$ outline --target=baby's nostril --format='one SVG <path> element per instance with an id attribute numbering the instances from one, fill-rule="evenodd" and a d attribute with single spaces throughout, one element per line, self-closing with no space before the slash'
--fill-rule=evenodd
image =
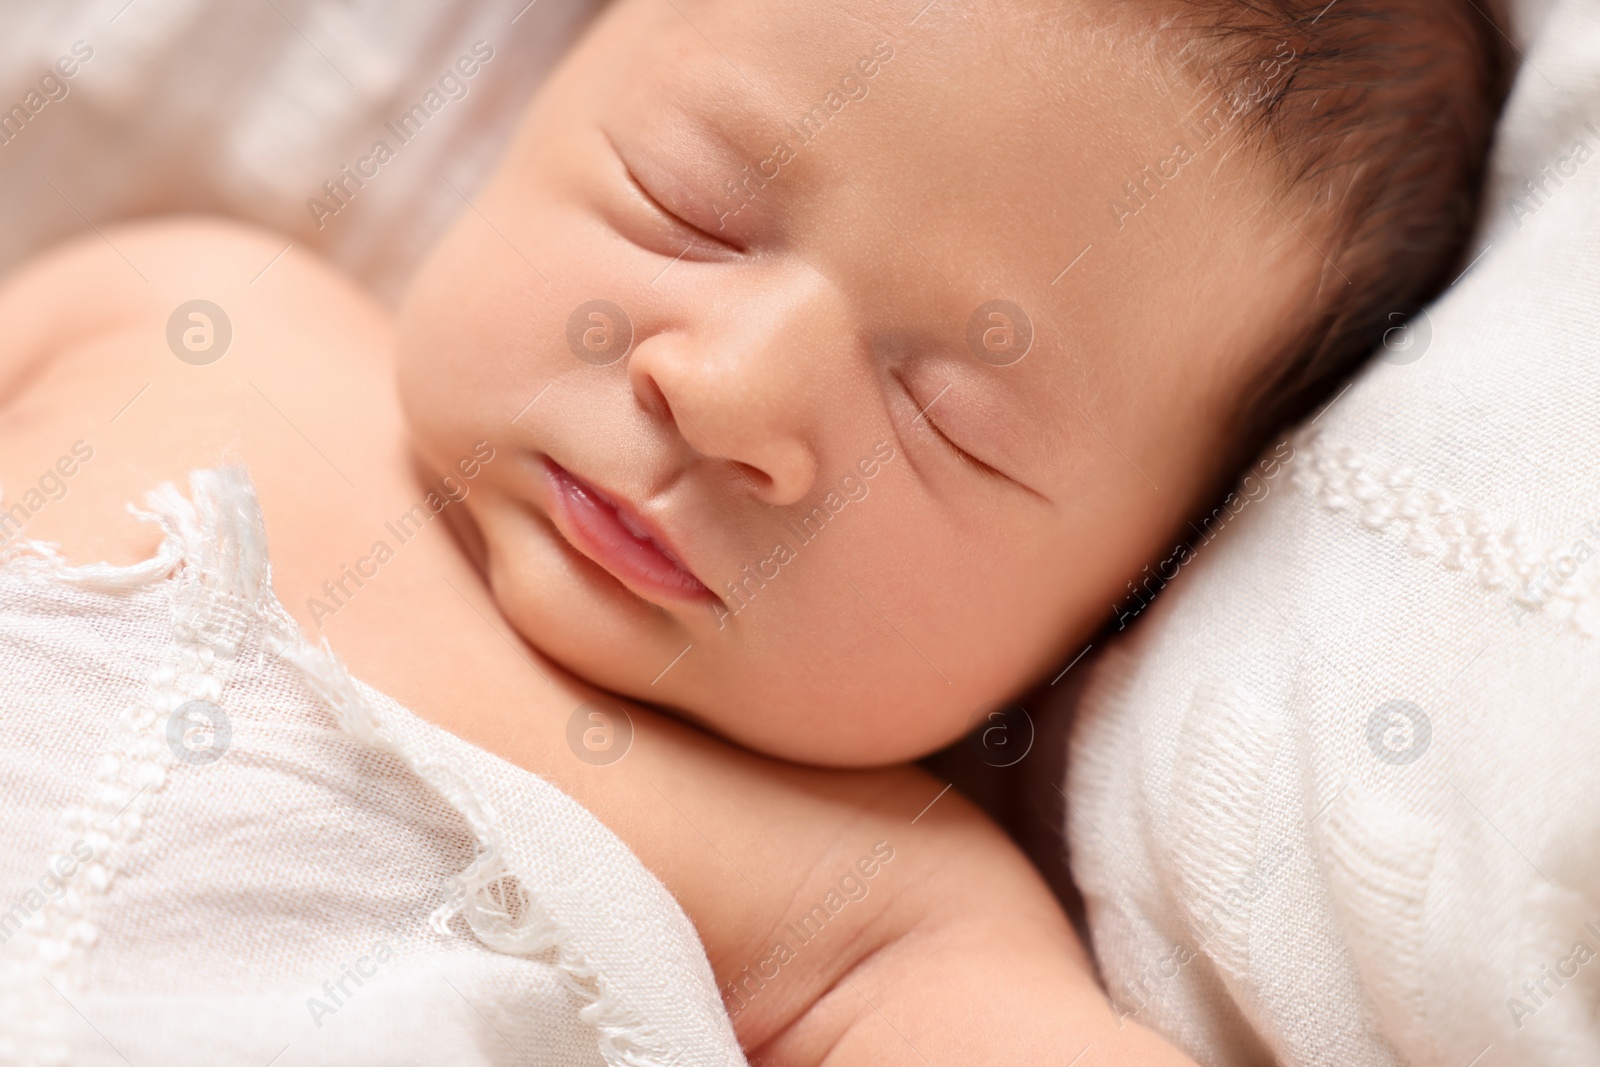
<path id="1" fill-rule="evenodd" d="M 731 464 L 744 481 L 757 493 L 766 493 L 772 488 L 774 481 L 772 477 L 758 467 L 736 460 L 730 460 Z"/>
<path id="2" fill-rule="evenodd" d="M 670 401 L 653 376 L 648 373 L 635 374 L 634 393 L 640 408 L 651 417 L 665 423 L 673 421 L 674 415 Z"/>

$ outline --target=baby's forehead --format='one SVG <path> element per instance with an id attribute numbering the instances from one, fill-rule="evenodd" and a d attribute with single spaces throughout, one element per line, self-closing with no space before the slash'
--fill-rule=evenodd
<path id="1" fill-rule="evenodd" d="M 1149 35 L 1087 20 L 1039 34 L 1034 20 L 1015 17 L 1013 3 L 990 0 L 962 4 L 954 15 L 943 0 L 923 6 L 868 2 L 864 11 L 827 4 L 788 4 L 767 0 L 704 0 L 667 6 L 644 54 L 619 67 L 619 76 L 690 111 L 731 112 L 813 133 L 869 95 L 883 96 L 872 109 L 914 120 L 897 132 L 909 136 L 966 132 L 1061 134 L 1111 121 L 1133 136 L 1151 100 L 1169 98 L 1182 80 L 1175 65 L 1147 40 Z"/>
<path id="2" fill-rule="evenodd" d="M 1020 46 L 999 33 L 974 35 L 929 13 L 873 21 L 835 8 L 754 3 L 689 7 L 690 14 L 720 14 L 704 31 L 691 19 L 663 22 L 663 38 L 625 67 L 627 121 L 643 140 L 674 154 L 673 172 L 694 171 L 682 190 L 712 201 L 719 230 L 734 233 L 754 225 L 784 226 L 831 194 L 871 206 L 873 214 L 893 224 L 908 216 L 932 247 L 920 253 L 942 281 L 994 282 L 1021 262 L 1037 260 L 1036 282 L 1052 283 L 1066 261 L 1054 262 L 1064 249 L 1074 253 L 1090 242 L 1087 230 L 1114 215 L 1110 204 L 1143 169 L 1171 152 L 1185 104 L 1164 80 L 1112 48 L 1088 25 L 1071 41 L 1056 40 L 1058 76 L 1046 77 L 1015 59 Z"/>

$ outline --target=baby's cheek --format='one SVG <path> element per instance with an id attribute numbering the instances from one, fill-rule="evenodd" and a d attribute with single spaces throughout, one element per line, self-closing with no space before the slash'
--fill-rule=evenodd
<path id="1" fill-rule="evenodd" d="M 951 613 L 942 593 L 949 592 L 936 570 L 899 570 L 841 540 L 840 552 L 815 560 L 811 570 L 781 571 L 738 618 L 740 637 L 716 653 L 723 659 L 705 676 L 706 690 L 697 695 L 715 714 L 720 727 L 736 740 L 769 753 L 798 761 L 844 766 L 884 765 L 924 755 L 965 734 L 984 698 L 971 685 L 971 663 L 990 659 L 982 635 L 964 634 L 952 640 L 944 618 Z M 807 562 L 801 545 L 794 564 Z"/>
<path id="2" fill-rule="evenodd" d="M 415 434 L 425 440 L 444 431 L 450 421 L 449 408 L 459 395 L 459 389 L 451 389 L 449 361 L 465 357 L 470 348 L 458 321 L 460 312 L 450 271 L 446 270 L 445 248 L 440 248 L 426 264 L 402 306 L 397 326 L 397 381 L 404 410 Z"/>

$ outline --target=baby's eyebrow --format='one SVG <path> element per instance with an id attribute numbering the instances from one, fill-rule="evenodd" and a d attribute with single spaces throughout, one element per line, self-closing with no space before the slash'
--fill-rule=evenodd
<path id="1" fill-rule="evenodd" d="M 667 133 L 666 139 L 676 144 L 684 143 L 702 157 L 708 153 L 712 158 L 708 161 L 726 167 L 730 176 L 737 174 L 741 164 L 736 164 L 744 155 L 738 140 L 729 133 L 724 122 L 704 116 L 692 114 L 677 108 L 672 108 L 662 118 L 661 126 Z"/>
<path id="2" fill-rule="evenodd" d="M 660 132 L 647 137 L 681 152 L 686 162 L 703 164 L 701 168 L 721 181 L 735 179 L 752 156 L 752 134 L 759 126 L 759 115 L 741 106 L 735 107 L 730 116 L 718 108 L 696 110 L 674 100 L 663 102 L 641 126 L 643 130 Z"/>
<path id="3" fill-rule="evenodd" d="M 683 198 L 716 208 L 719 203 L 730 211 L 746 202 L 735 191 L 761 156 L 752 154 L 747 148 L 748 135 L 741 137 L 720 116 L 701 115 L 674 103 L 666 103 L 636 125 L 619 147 L 629 164 L 644 172 L 636 176 L 669 199 Z M 680 209 L 686 204 L 668 205 Z"/>

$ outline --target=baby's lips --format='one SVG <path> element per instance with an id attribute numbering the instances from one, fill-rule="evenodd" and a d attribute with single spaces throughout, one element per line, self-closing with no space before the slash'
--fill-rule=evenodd
<path id="1" fill-rule="evenodd" d="M 641 595 L 653 592 L 675 599 L 713 597 L 709 589 L 689 570 L 671 544 L 623 500 L 595 487 L 546 456 L 546 465 L 553 487 L 556 504 L 577 547 L 618 580 Z"/>

